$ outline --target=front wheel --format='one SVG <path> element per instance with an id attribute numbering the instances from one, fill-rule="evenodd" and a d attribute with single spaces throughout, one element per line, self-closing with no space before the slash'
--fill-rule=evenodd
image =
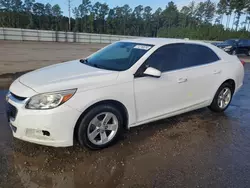
<path id="1" fill-rule="evenodd" d="M 90 110 L 82 119 L 79 125 L 78 131 L 77 134 L 80 145 L 88 147 L 89 149 L 93 149 L 93 150 L 105 148 L 116 142 L 123 131 L 123 121 L 124 123 L 123 117 L 121 113 L 117 108 L 112 105 L 99 105 Z"/>
<path id="2" fill-rule="evenodd" d="M 226 83 L 222 84 L 216 93 L 212 102 L 210 106 L 209 105 L 209 109 L 215 112 L 222 112 L 226 110 L 230 104 L 232 99 L 233 93 L 233 88 L 231 84 L 229 83 Z"/>

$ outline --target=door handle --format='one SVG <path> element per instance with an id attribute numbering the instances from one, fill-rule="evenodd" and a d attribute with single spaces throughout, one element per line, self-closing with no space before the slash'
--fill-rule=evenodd
<path id="1" fill-rule="evenodd" d="M 214 69 L 213 74 L 220 74 L 221 72 L 221 70 L 215 70 Z"/>
<path id="2" fill-rule="evenodd" d="M 188 79 L 186 78 L 179 78 L 178 81 L 178 83 L 182 83 L 187 82 Z"/>

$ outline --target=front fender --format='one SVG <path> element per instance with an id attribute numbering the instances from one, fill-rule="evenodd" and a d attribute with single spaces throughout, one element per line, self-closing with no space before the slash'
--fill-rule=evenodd
<path id="1" fill-rule="evenodd" d="M 80 92 L 76 92 L 76 93 L 66 104 L 82 113 L 86 111 L 88 108 L 97 103 L 100 102 L 108 100 L 113 100 L 122 103 L 127 110 L 129 118 L 128 126 L 135 123 L 136 121 L 136 114 L 134 98 L 133 83 L 134 82 L 126 82 L 128 83 L 118 84 L 114 85 L 86 91 Z"/>

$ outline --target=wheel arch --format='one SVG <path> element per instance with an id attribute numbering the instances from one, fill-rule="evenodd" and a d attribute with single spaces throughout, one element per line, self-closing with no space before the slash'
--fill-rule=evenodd
<path id="1" fill-rule="evenodd" d="M 119 101 L 109 99 L 111 100 L 104 100 L 96 102 L 84 110 L 78 119 L 74 128 L 74 140 L 77 140 L 77 132 L 80 125 L 81 119 L 92 109 L 100 105 L 104 105 L 104 104 L 108 105 L 112 105 L 114 106 L 121 112 L 125 122 L 124 123 L 124 128 L 126 129 L 128 128 L 129 118 L 129 114 L 127 109 L 124 104 Z"/>
<path id="2" fill-rule="evenodd" d="M 219 87 L 224 84 L 226 83 L 230 83 L 232 85 L 233 89 L 233 94 L 235 91 L 236 84 L 234 79 L 228 79 L 222 83 Z"/>
<path id="3" fill-rule="evenodd" d="M 226 83 L 230 83 L 233 87 L 233 93 L 234 95 L 236 85 L 235 80 L 231 78 L 227 78 L 229 79 L 225 79 L 225 81 L 219 85 L 217 87 L 215 91 L 212 96 L 214 97 L 210 99 L 212 100 L 210 102 L 211 104 L 218 90 L 222 85 Z"/>

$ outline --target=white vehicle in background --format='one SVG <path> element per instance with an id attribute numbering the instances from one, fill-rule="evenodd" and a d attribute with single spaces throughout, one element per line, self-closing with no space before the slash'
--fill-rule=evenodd
<path id="1" fill-rule="evenodd" d="M 25 74 L 13 82 L 6 98 L 8 103 L 7 111 L 9 123 L 15 137 L 29 142 L 56 147 L 72 146 L 75 140 L 82 145 L 92 149 L 99 149 L 107 147 L 116 141 L 125 129 L 161 119 L 173 116 L 204 107 L 209 107 L 212 111 L 221 112 L 227 109 L 233 96 L 243 84 L 244 72 L 243 63 L 236 56 L 232 56 L 211 44 L 186 40 L 150 38 L 127 40 L 114 43 L 102 49 L 85 59 L 58 64 L 47 67 Z"/>

